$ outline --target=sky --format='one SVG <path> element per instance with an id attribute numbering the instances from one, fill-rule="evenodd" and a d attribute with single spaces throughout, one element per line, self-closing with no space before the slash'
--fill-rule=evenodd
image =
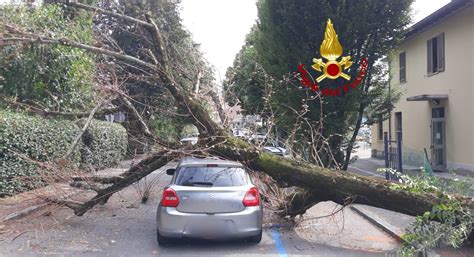
<path id="1" fill-rule="evenodd" d="M 209 62 L 215 66 L 217 70 L 216 75 L 216 80 L 224 79 L 226 68 L 232 65 L 234 58 L 244 43 L 245 35 L 249 32 L 257 17 L 257 9 L 255 4 L 256 0 L 182 0 L 181 7 L 182 5 L 181 16 L 184 24 L 193 35 L 193 38 L 196 42 L 201 44 L 201 48 Z"/>
<path id="2" fill-rule="evenodd" d="M 207 59 L 216 69 L 216 79 L 219 81 L 224 79 L 227 68 L 232 65 L 235 56 L 244 44 L 245 36 L 247 34 L 257 18 L 256 0 L 182 0 L 181 7 L 181 17 L 185 26 L 192 34 L 195 41 L 201 45 L 201 49 L 204 53 Z M 414 15 L 414 22 L 419 21 L 451 1 L 449 0 L 415 0 L 413 5 Z"/>

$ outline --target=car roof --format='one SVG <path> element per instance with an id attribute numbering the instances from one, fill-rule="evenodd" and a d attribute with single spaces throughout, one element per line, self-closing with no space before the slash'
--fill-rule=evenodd
<path id="1" fill-rule="evenodd" d="M 201 166 L 211 164 L 221 166 L 231 166 L 244 167 L 241 163 L 233 161 L 222 159 L 215 157 L 208 157 L 204 158 L 194 157 L 185 157 L 179 162 L 178 167 L 185 166 Z"/>

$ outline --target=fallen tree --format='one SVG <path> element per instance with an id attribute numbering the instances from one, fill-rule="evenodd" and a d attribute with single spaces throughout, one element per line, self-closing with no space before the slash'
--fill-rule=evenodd
<path id="1" fill-rule="evenodd" d="M 415 192 L 394 187 L 395 183 L 375 178 L 370 178 L 344 172 L 326 169 L 303 162 L 292 160 L 262 152 L 257 148 L 230 135 L 213 121 L 201 103 L 174 80 L 172 73 L 172 69 L 169 65 L 164 38 L 158 26 L 150 15 L 146 15 L 144 20 L 77 3 L 62 1 L 67 5 L 74 8 L 89 10 L 143 27 L 143 36 L 153 43 L 153 49 L 148 49 L 156 57 L 157 63 L 149 62 L 138 57 L 127 55 L 122 52 L 85 44 L 64 38 L 55 38 L 45 35 L 27 32 L 10 24 L 4 24 L 5 30 L 0 41 L 3 44 L 25 43 L 36 44 L 57 44 L 81 49 L 97 54 L 106 56 L 145 71 L 147 81 L 153 81 L 158 85 L 164 86 L 172 95 L 178 107 L 181 111 L 189 114 L 189 119 L 198 129 L 200 133 L 199 143 L 194 151 L 185 151 L 169 148 L 151 155 L 118 177 L 104 179 L 94 178 L 85 184 L 78 179 L 74 183 L 84 188 L 95 191 L 96 195 L 86 202 L 52 199 L 52 201 L 64 204 L 73 209 L 76 215 L 82 215 L 97 204 L 104 204 L 113 194 L 134 183 L 174 159 L 186 154 L 211 154 L 242 162 L 253 169 L 264 172 L 269 175 L 280 184 L 287 186 L 296 186 L 306 189 L 308 197 L 294 202 L 284 215 L 294 216 L 302 213 L 317 202 L 330 200 L 343 205 L 358 203 L 370 205 L 410 215 L 423 215 L 448 199 L 455 199 L 465 208 L 472 210 L 474 206 L 471 198 L 435 192 Z M 102 43 L 107 46 L 107 41 Z"/>

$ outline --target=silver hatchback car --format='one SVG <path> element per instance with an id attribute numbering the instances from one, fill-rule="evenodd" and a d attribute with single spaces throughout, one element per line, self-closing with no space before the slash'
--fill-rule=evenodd
<path id="1" fill-rule="evenodd" d="M 172 239 L 187 237 L 192 238 L 214 239 L 243 238 L 256 243 L 260 242 L 262 237 L 262 226 L 263 208 L 258 189 L 251 181 L 249 175 L 243 165 L 237 162 L 210 158 L 202 158 L 186 157 L 180 161 L 176 169 L 167 169 L 167 175 L 174 175 L 169 185 L 164 188 L 162 198 L 157 210 L 157 240 L 160 245 L 167 244 Z"/>

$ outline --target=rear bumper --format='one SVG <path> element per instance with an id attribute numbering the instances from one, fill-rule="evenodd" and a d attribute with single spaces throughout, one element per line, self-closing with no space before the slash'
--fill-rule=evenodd
<path id="1" fill-rule="evenodd" d="M 165 207 L 159 206 L 157 214 L 157 227 L 161 235 L 166 237 L 175 238 L 189 237 L 192 238 L 212 238 L 216 239 L 229 238 L 241 238 L 255 236 L 259 234 L 262 228 L 262 221 L 263 213 L 261 207 L 247 207 L 244 211 L 233 213 L 205 214 L 193 213 L 185 213 L 177 211 L 175 207 Z M 212 233 L 206 233 L 206 227 L 212 227 Z M 204 225 L 209 223 L 209 226 Z"/>

